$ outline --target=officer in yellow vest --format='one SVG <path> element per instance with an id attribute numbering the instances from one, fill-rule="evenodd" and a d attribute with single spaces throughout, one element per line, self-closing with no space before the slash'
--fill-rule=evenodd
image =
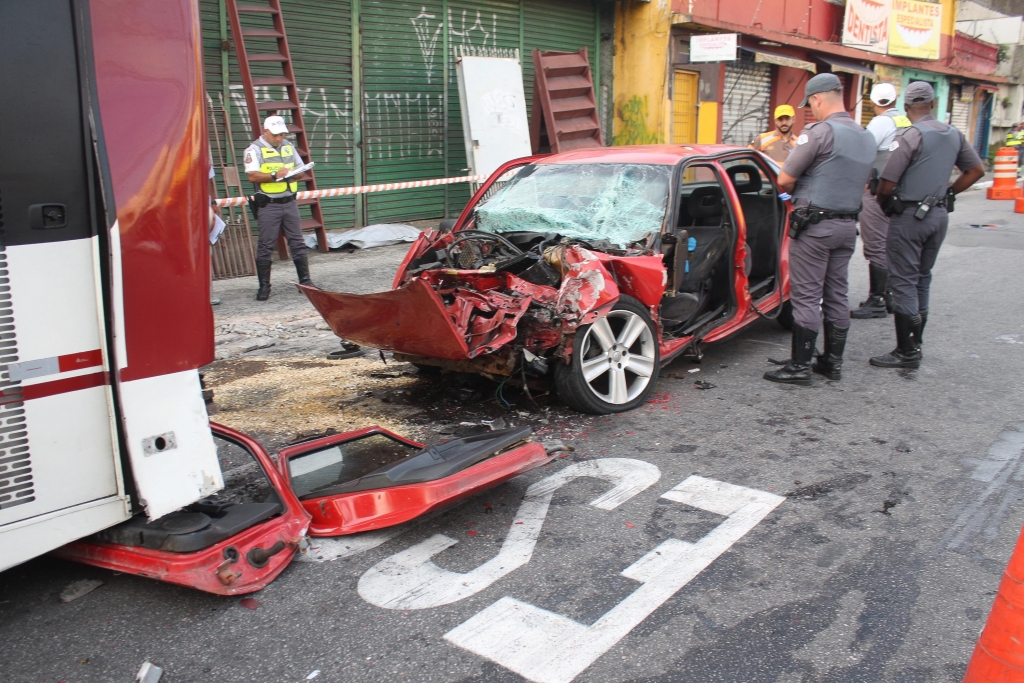
<path id="1" fill-rule="evenodd" d="M 749 147 L 765 154 L 780 164 L 784 164 L 790 152 L 797 145 L 797 139 L 792 130 L 795 114 L 794 108 L 788 104 L 783 104 L 776 107 L 774 114 L 776 129 L 759 135 L 749 146 Z"/>
<path id="2" fill-rule="evenodd" d="M 301 166 L 303 162 L 293 144 L 284 137 L 289 132 L 282 116 L 268 116 L 264 122 L 262 136 L 246 147 L 244 158 L 244 166 L 248 179 L 256 185 L 256 193 L 253 202 L 257 208 L 258 238 L 256 256 L 256 264 L 259 287 L 256 299 L 263 302 L 269 298 L 271 286 L 270 281 L 272 251 L 282 230 L 289 245 L 300 284 L 313 286 L 309 270 L 296 196 L 298 176 L 284 180 L 291 169 Z"/>
<path id="3" fill-rule="evenodd" d="M 1018 155 L 1018 166 L 1020 167 L 1024 161 L 1024 126 L 1015 123 L 1008 132 L 1006 136 L 1006 146 L 1014 148 Z"/>

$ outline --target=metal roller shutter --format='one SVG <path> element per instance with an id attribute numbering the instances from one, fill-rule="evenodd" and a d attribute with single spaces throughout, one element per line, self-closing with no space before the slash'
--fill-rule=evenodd
<path id="1" fill-rule="evenodd" d="M 302 104 L 311 157 L 317 163 L 316 174 L 318 185 L 323 188 L 347 186 L 354 184 L 352 103 L 351 2 L 347 0 L 282 0 L 282 10 Z M 202 28 L 207 94 L 218 105 L 223 101 L 219 0 L 199 0 Z M 230 114 L 237 167 L 242 174 L 242 155 L 246 146 L 260 133 L 251 131 L 234 49 L 229 52 Z M 354 220 L 355 198 L 343 197 L 323 201 L 322 206 L 326 227 L 332 229 L 352 227 Z M 268 94 L 259 98 L 284 99 L 281 93 L 267 86 Z M 243 24 L 260 18 L 242 14 Z M 215 143 L 211 132 L 211 147 Z"/>
<path id="2" fill-rule="evenodd" d="M 438 178 L 445 175 L 445 142 L 444 107 L 445 59 L 443 37 L 444 15 L 442 2 L 397 2 L 393 0 L 365 0 L 361 9 L 363 84 L 363 130 L 367 184 Z M 444 214 L 444 187 L 433 187 L 366 195 L 367 221 L 372 223 L 440 216 Z"/>
<path id="3" fill-rule="evenodd" d="M 593 69 L 598 61 L 596 3 L 592 0 L 360 0 L 363 163 L 365 183 L 372 184 L 462 175 L 466 166 L 455 64 L 455 47 L 461 45 L 521 50 L 527 105 L 532 106 L 532 49 L 575 51 L 587 46 Z M 356 177 L 353 155 L 351 21 L 353 0 L 281 0 L 298 84 L 306 98 L 303 111 L 320 188 L 353 185 Z M 468 184 L 369 194 L 363 199 L 330 199 L 322 202 L 329 229 L 353 225 L 355 201 L 366 201 L 366 222 L 425 219 L 457 214 L 469 198 Z M 208 94 L 218 104 L 222 93 L 219 0 L 200 0 Z M 253 137 L 249 129 L 234 51 L 228 53 L 232 126 L 238 156 Z"/>
<path id="4" fill-rule="evenodd" d="M 770 129 L 769 106 L 771 85 L 770 66 L 766 64 L 741 61 L 737 61 L 726 66 L 722 115 L 722 144 L 746 146 L 753 140 L 755 136 Z"/>
<path id="5" fill-rule="evenodd" d="M 958 129 L 967 136 L 969 133 L 970 102 L 962 102 L 958 96 L 952 100 L 952 108 L 950 124 Z"/>

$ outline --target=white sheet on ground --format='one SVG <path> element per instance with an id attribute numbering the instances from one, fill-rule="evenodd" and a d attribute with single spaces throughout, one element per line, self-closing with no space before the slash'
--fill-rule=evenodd
<path id="1" fill-rule="evenodd" d="M 360 249 L 364 249 L 395 244 L 402 242 L 414 242 L 420 234 L 420 230 L 412 226 L 403 224 L 378 224 L 351 231 L 327 233 L 328 247 L 332 249 L 340 248 L 346 245 L 350 245 Z M 317 236 L 313 233 L 308 233 L 303 236 L 308 248 L 313 248 L 317 246 Z"/>

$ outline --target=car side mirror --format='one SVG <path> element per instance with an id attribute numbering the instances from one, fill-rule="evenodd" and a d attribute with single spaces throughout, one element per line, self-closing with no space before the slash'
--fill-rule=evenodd
<path id="1" fill-rule="evenodd" d="M 444 219 L 439 224 L 439 228 L 440 232 L 444 233 L 451 232 L 457 223 L 457 219 Z"/>

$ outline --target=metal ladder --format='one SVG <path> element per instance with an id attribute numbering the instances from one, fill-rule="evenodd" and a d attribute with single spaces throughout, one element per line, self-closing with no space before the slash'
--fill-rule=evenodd
<path id="1" fill-rule="evenodd" d="M 296 148 L 304 163 L 310 162 L 309 148 L 279 0 L 269 0 L 267 4 L 244 4 L 231 0 L 225 0 L 230 23 L 252 130 L 258 134 L 262 131 L 262 116 L 286 112 L 292 117 L 287 129 L 295 138 Z M 302 231 L 316 230 L 318 251 L 328 251 L 324 222 L 319 199 L 298 200 L 298 205 L 310 207 L 311 218 L 302 219 Z M 255 87 L 284 86 L 286 99 L 257 101 Z M 241 14 L 272 19 L 272 28 L 258 28 L 242 24 Z M 316 190 L 315 176 L 312 170 L 303 175 L 306 190 Z M 264 50 L 250 54 L 245 39 L 256 40 Z M 278 239 L 278 251 L 282 259 L 287 259 L 287 248 L 283 235 Z M 260 75 L 253 76 L 252 67 L 255 63 Z M 276 48 L 268 47 L 272 42 L 276 42 Z M 276 72 L 276 66 L 280 66 L 280 76 Z"/>

